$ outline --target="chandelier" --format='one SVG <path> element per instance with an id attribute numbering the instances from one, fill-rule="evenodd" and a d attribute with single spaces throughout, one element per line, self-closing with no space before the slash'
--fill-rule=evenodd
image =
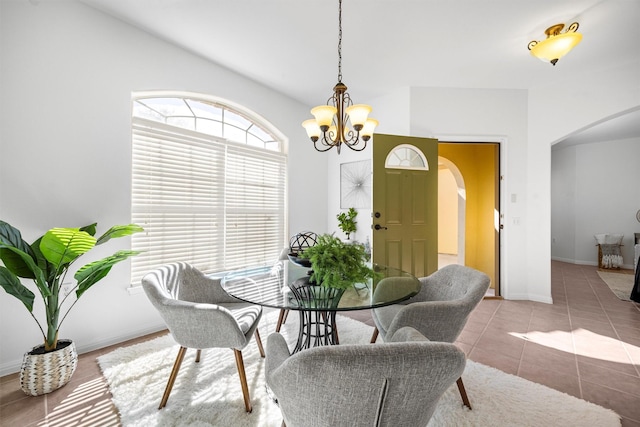
<path id="1" fill-rule="evenodd" d="M 335 147 L 339 155 L 342 144 L 343 144 L 355 151 L 362 151 L 373 134 L 374 129 L 378 125 L 378 121 L 368 117 L 372 107 L 364 104 L 353 104 L 350 96 L 347 92 L 347 87 L 342 81 L 342 72 L 341 68 L 342 56 L 341 50 L 342 46 L 342 0 L 339 0 L 339 14 L 338 61 L 338 81 L 333 90 L 333 95 L 328 99 L 327 104 L 311 108 L 311 114 L 315 117 L 302 123 L 316 150 L 323 152 Z M 347 122 L 351 122 L 352 130 L 347 126 Z M 361 139 L 363 144 L 359 145 Z"/>
<path id="2" fill-rule="evenodd" d="M 544 61 L 548 61 L 555 66 L 558 60 L 565 55 L 582 40 L 582 34 L 577 32 L 579 25 L 576 21 L 568 27 L 564 33 L 560 31 L 564 28 L 564 24 L 557 24 L 550 27 L 545 30 L 547 38 L 541 41 L 532 41 L 527 45 L 532 55 Z"/>

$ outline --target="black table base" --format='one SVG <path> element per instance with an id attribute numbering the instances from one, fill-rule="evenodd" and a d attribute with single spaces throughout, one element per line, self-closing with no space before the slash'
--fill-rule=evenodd
<path id="1" fill-rule="evenodd" d="M 338 334 L 336 320 L 336 311 L 299 311 L 300 323 L 298 338 L 293 353 L 316 346 L 329 345 L 335 345 L 339 344 Z"/>
<path id="2" fill-rule="evenodd" d="M 336 308 L 345 290 L 315 285 L 309 282 L 309 277 L 304 277 L 291 284 L 290 288 L 298 303 L 304 309 L 299 311 L 300 324 L 297 342 L 293 352 L 297 352 L 301 350 L 323 345 L 334 345 L 339 344 L 336 321 L 336 311 L 331 309 Z"/>

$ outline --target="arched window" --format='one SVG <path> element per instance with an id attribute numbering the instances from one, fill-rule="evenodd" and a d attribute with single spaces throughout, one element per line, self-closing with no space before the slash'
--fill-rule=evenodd
<path id="1" fill-rule="evenodd" d="M 385 167 L 388 168 L 402 169 L 423 170 L 429 170 L 428 161 L 420 149 L 408 144 L 402 144 L 395 147 L 388 155 L 385 161 Z"/>
<path id="2" fill-rule="evenodd" d="M 133 116 L 167 124 L 176 127 L 190 130 L 259 148 L 275 151 L 282 151 L 282 140 L 274 135 L 277 131 L 252 112 L 246 110 L 241 111 L 239 106 L 234 107 L 221 101 L 199 99 L 192 97 L 146 97 L 133 99 Z"/>
<path id="3" fill-rule="evenodd" d="M 190 94 L 186 96 L 146 93 L 133 97 L 132 138 L 132 221 L 146 230 L 132 237 L 132 248 L 144 252 L 132 259 L 132 282 L 139 283 L 143 274 L 156 267 L 170 262 L 184 261 L 207 273 L 220 272 L 242 267 L 261 264 L 277 259 L 286 237 L 286 200 L 285 193 L 287 156 L 283 153 L 286 140 L 277 129 L 260 116 L 242 107 L 216 98 Z"/>

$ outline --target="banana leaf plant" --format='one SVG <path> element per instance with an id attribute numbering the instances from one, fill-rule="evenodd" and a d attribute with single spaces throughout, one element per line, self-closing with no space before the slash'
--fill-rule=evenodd
<path id="1" fill-rule="evenodd" d="M 67 272 L 73 263 L 96 246 L 104 243 L 113 238 L 128 236 L 144 230 L 139 226 L 134 224 L 113 226 L 99 238 L 95 238 L 97 222 L 81 228 L 52 228 L 30 245 L 23 240 L 20 231 L 6 222 L 0 220 L 0 259 L 5 266 L 0 266 L 0 285 L 8 293 L 22 302 L 38 325 L 43 335 L 45 352 L 56 350 L 57 346 L 59 328 L 69 312 L 85 292 L 109 273 L 113 265 L 139 253 L 138 251 L 121 250 L 108 257 L 89 263 L 79 268 L 74 275 L 75 281 L 67 293 L 63 292 L 63 285 L 67 284 Z M 46 322 L 46 333 L 43 325 L 33 313 L 35 294 L 19 278 L 32 279 L 44 303 Z M 74 290 L 76 299 L 62 312 L 64 303 Z"/>

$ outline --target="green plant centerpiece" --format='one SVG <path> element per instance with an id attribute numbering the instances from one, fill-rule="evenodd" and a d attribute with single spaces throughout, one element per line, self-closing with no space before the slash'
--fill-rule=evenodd
<path id="1" fill-rule="evenodd" d="M 89 263 L 79 268 L 74 275 L 76 283 L 71 286 L 66 295 L 63 291 L 63 284 L 67 284 L 67 272 L 73 263 L 96 246 L 104 243 L 113 238 L 128 236 L 144 230 L 139 226 L 134 224 L 113 226 L 101 236 L 96 239 L 96 223 L 80 228 L 52 228 L 30 245 L 23 240 L 20 231 L 6 222 L 0 220 L 0 258 L 5 266 L 0 266 L 0 285 L 9 294 L 17 298 L 27 309 L 39 327 L 44 339 L 44 353 L 57 350 L 59 329 L 70 310 L 87 290 L 106 276 L 114 265 L 140 252 L 129 250 L 121 250 L 108 257 Z M 19 278 L 32 279 L 44 303 L 46 330 L 33 312 L 35 294 Z M 74 290 L 76 297 L 60 318 L 63 305 Z"/>
<path id="2" fill-rule="evenodd" d="M 311 282 L 327 287 L 345 290 L 355 284 L 364 283 L 369 279 L 375 279 L 377 275 L 372 268 L 367 265 L 368 257 L 363 246 L 359 244 L 349 244 L 330 234 L 323 234 L 318 236 L 316 244 L 305 249 L 300 258 L 310 259 L 312 271 L 310 278 Z"/>
<path id="3" fill-rule="evenodd" d="M 339 213 L 336 217 L 338 221 L 338 226 L 346 235 L 348 241 L 351 233 L 355 233 L 357 223 L 355 219 L 358 213 L 353 207 L 350 207 L 347 212 L 343 212 Z"/>

